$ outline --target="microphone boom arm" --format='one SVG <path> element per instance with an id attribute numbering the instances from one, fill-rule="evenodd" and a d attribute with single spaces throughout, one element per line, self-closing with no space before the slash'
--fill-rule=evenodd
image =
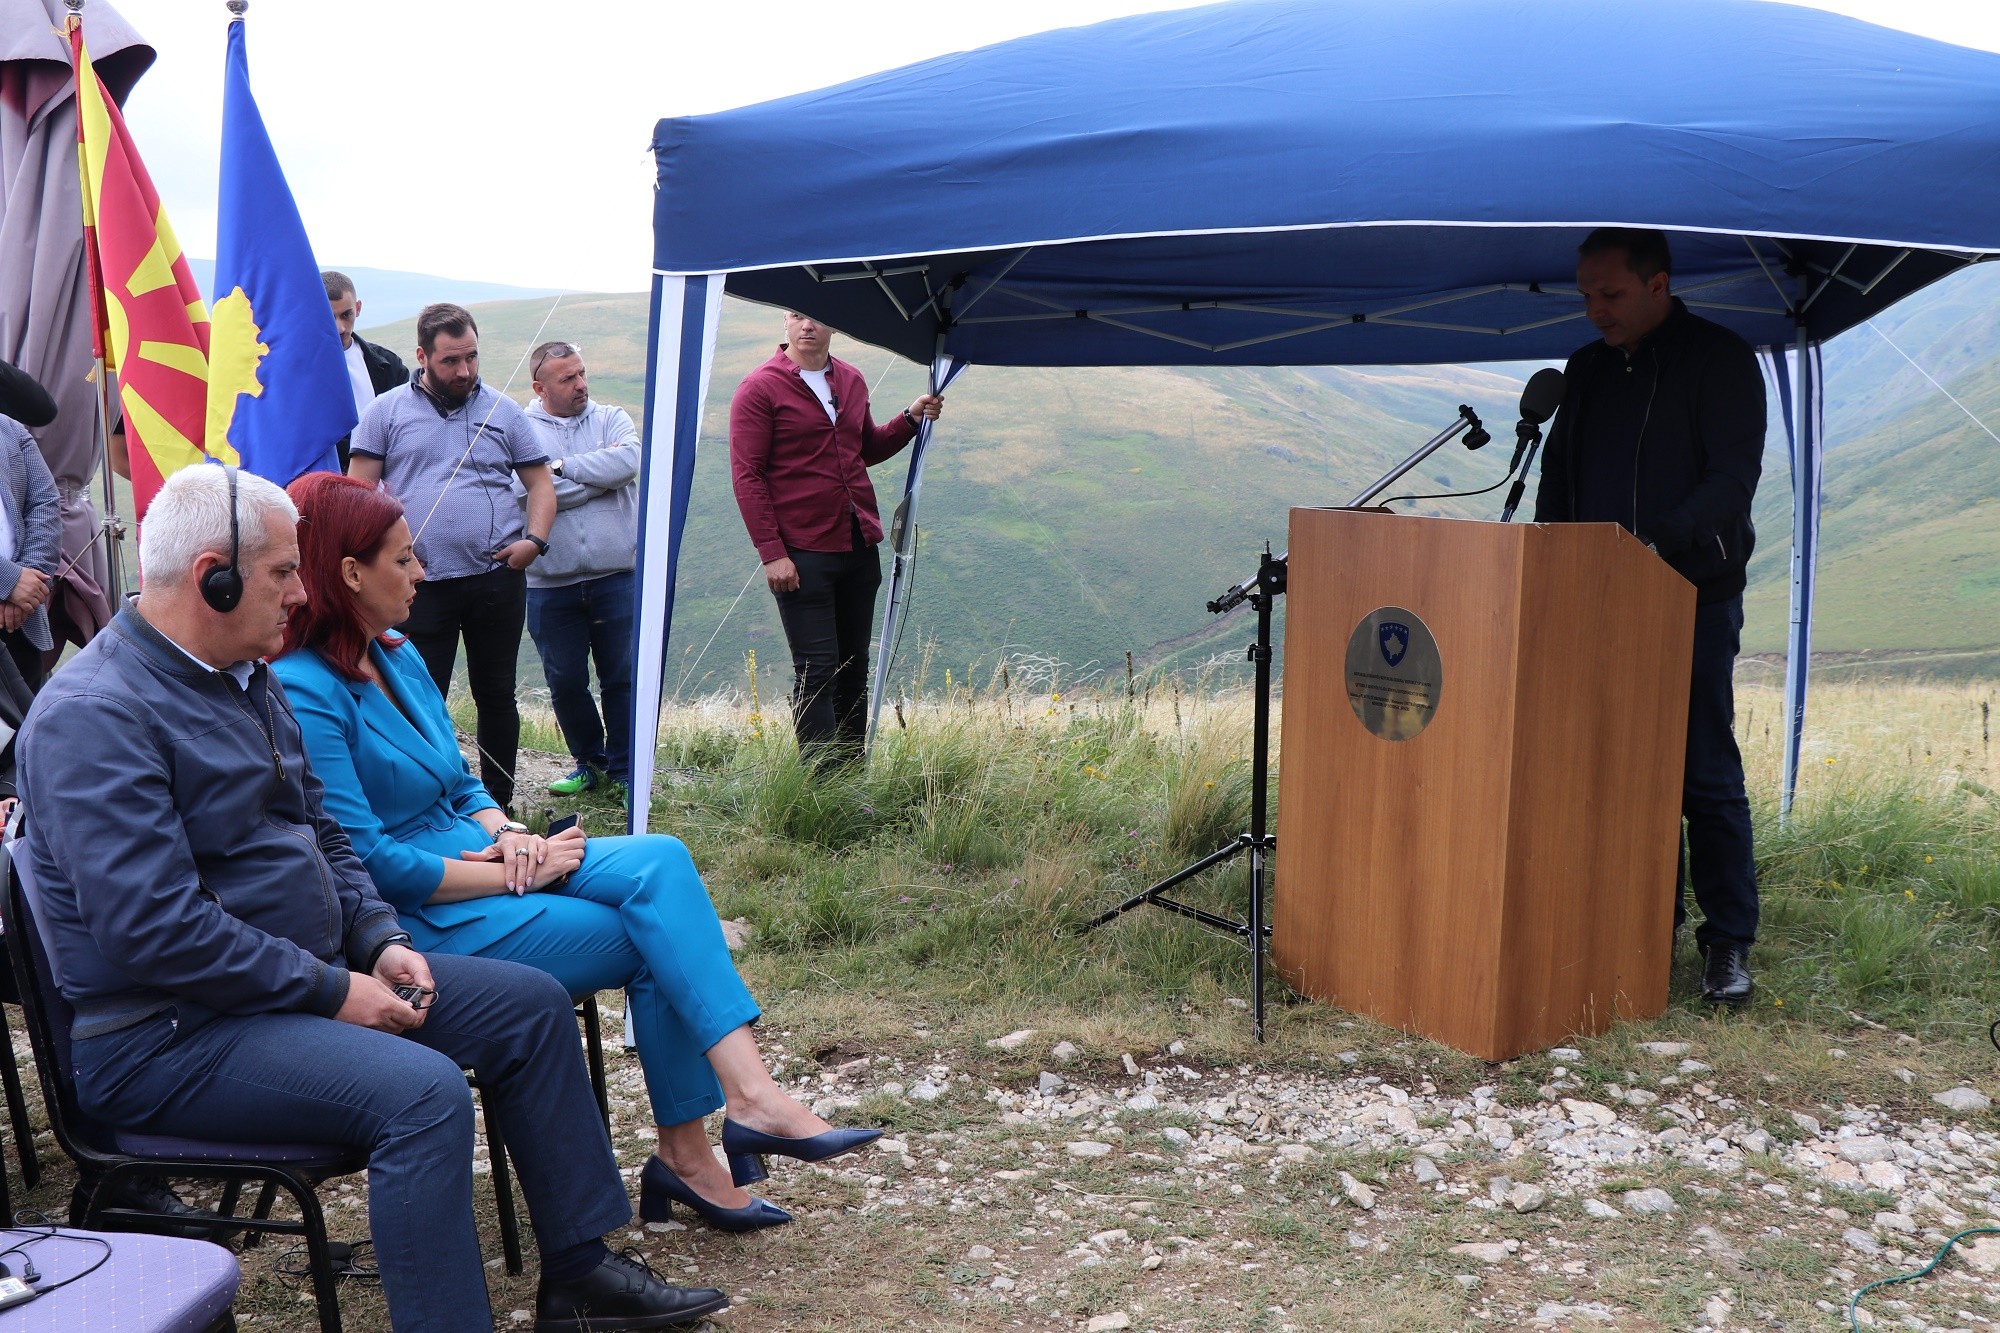
<path id="1" fill-rule="evenodd" d="M 1344 508 L 1360 508 L 1378 496 L 1443 445 L 1464 432 L 1474 432 L 1468 441 L 1469 447 L 1479 447 L 1487 442 L 1486 433 L 1478 416 L 1469 405 L 1460 404 L 1457 419 L 1422 445 L 1410 456 L 1350 501 Z M 1214 614 L 1226 613 L 1258 593 L 1267 576 L 1261 567 L 1258 572 L 1228 589 L 1206 606 Z M 1278 586 L 1264 590 L 1273 595 L 1283 592 L 1283 577 L 1281 573 L 1272 581 Z M 1271 562 L 1280 572 L 1286 568 L 1288 552 Z"/>

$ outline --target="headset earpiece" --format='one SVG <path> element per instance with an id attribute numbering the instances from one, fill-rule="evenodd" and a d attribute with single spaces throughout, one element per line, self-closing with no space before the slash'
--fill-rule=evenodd
<path id="1" fill-rule="evenodd" d="M 237 510 L 237 468 L 233 465 L 224 464 L 227 477 L 231 537 L 228 563 L 211 569 L 200 578 L 199 586 L 202 599 L 219 613 L 230 613 L 240 602 L 244 589 L 244 582 L 239 566 L 239 524 Z"/>

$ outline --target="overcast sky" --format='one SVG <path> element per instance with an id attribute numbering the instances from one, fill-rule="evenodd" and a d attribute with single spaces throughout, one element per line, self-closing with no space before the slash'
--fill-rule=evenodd
<path id="1" fill-rule="evenodd" d="M 248 36 L 253 86 L 322 265 L 402 269 L 519 285 L 586 290 L 638 290 L 649 281 L 652 164 L 647 147 L 656 119 L 754 103 L 1042 30 L 1185 6 L 1159 0 L 1013 0 L 992 6 L 882 0 L 595 0 L 575 4 L 488 0 L 251 0 Z M 223 0 L 117 0 L 117 7 L 159 52 L 126 108 L 132 129 L 187 253 L 212 256 L 222 69 L 227 12 Z M 1990 0 L 1825 0 L 1817 6 L 1954 42 L 2000 52 L 2000 5 Z"/>

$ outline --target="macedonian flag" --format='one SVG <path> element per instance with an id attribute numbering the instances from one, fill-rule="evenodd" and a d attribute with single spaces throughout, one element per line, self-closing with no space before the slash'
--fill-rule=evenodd
<path id="1" fill-rule="evenodd" d="M 95 330 L 106 370 L 117 372 L 136 512 L 141 517 L 166 476 L 203 459 L 210 331 L 209 316 L 153 185 L 117 107 L 90 65 L 79 23 L 71 19 L 69 32 L 78 85 L 79 159 Z"/>

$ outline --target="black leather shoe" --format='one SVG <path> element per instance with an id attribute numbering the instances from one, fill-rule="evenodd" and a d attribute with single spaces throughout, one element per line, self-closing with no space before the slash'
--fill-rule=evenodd
<path id="1" fill-rule="evenodd" d="M 99 1209 L 132 1209 L 160 1215 L 156 1218 L 102 1217 L 90 1224 L 94 1229 L 109 1231 L 131 1231 L 208 1241 L 225 1246 L 240 1230 L 223 1224 L 220 1214 L 191 1206 L 182 1200 L 165 1178 L 151 1175 L 126 1175 L 99 1193 L 96 1202 Z M 94 1180 L 84 1177 L 74 1188 L 71 1201 L 71 1225 L 82 1225 Z"/>
<path id="2" fill-rule="evenodd" d="M 1747 965 L 1748 949 L 1741 945 L 1715 944 L 1707 947 L 1702 983 L 1702 998 L 1711 1004 L 1742 1005 L 1750 999 L 1753 989 L 1753 981 Z"/>
<path id="3" fill-rule="evenodd" d="M 557 1283 L 543 1278 L 538 1288 L 535 1333 L 618 1333 L 679 1327 L 729 1307 L 728 1298 L 717 1289 L 673 1286 L 662 1280 L 634 1250 L 608 1256 L 598 1268 L 576 1279 Z"/>

